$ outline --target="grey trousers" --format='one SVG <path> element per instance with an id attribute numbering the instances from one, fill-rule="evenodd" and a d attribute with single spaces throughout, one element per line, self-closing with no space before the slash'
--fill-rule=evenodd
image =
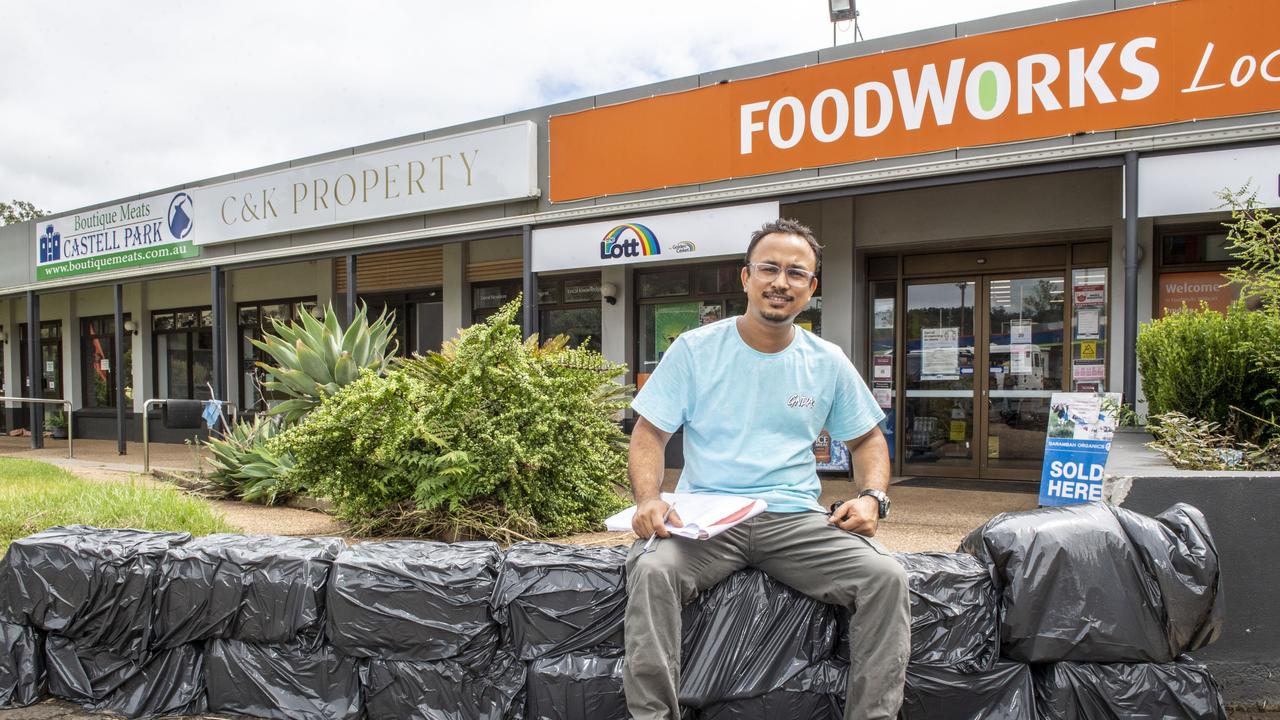
<path id="1" fill-rule="evenodd" d="M 634 543 L 627 562 L 628 602 L 625 619 L 624 688 L 629 712 L 635 720 L 679 720 L 678 699 L 682 606 L 738 569 L 752 566 L 816 600 L 853 609 L 850 628 L 850 665 L 845 720 L 878 720 L 895 718 L 902 701 L 905 671 L 910 649 L 910 603 L 905 571 L 877 542 L 827 524 L 827 515 L 818 512 L 786 513 L 766 512 L 716 537 L 701 541 L 675 537 L 657 540 L 650 553 L 642 553 L 643 540 Z"/>

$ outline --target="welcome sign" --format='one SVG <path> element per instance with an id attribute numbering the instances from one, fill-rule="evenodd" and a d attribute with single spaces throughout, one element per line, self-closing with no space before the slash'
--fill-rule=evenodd
<path id="1" fill-rule="evenodd" d="M 1280 87 L 1280 3 L 1270 0 L 1185 0 L 964 38 L 818 65 L 751 79 L 734 81 L 550 118 L 550 198 L 562 201 L 959 148 L 1277 110 Z"/>

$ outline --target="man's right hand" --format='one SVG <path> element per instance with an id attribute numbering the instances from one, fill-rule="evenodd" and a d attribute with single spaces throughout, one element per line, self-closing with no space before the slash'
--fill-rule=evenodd
<path id="1" fill-rule="evenodd" d="M 676 527 L 683 527 L 683 523 L 678 514 L 668 503 L 660 498 L 654 498 L 638 503 L 633 520 L 633 532 L 642 539 L 647 539 L 656 532 L 657 536 L 664 538 L 669 537 L 670 533 L 666 528 L 666 523 Z"/>

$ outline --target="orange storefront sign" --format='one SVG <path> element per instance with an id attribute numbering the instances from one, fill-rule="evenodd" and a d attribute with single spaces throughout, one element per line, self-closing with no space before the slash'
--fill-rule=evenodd
<path id="1" fill-rule="evenodd" d="M 1229 284 L 1220 272 L 1203 271 L 1201 272 L 1161 273 L 1158 280 L 1158 304 L 1161 316 L 1177 311 L 1183 308 L 1198 309 L 1203 302 L 1209 309 L 1226 312 L 1229 307 L 1239 296 L 1239 285 Z"/>
<path id="2" fill-rule="evenodd" d="M 1280 3 L 1275 0 L 1185 0 L 965 38 L 834 62 L 554 117 L 550 121 L 550 199 L 562 201 L 936 151 L 1280 109 Z"/>

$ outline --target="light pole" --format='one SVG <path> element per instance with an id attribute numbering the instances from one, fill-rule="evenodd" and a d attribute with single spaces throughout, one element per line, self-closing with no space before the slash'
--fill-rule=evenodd
<path id="1" fill-rule="evenodd" d="M 833 47 L 837 45 L 836 32 L 836 23 L 852 20 L 854 28 L 854 42 L 861 40 L 861 35 L 858 20 L 857 0 L 829 0 L 829 11 L 833 34 Z"/>

